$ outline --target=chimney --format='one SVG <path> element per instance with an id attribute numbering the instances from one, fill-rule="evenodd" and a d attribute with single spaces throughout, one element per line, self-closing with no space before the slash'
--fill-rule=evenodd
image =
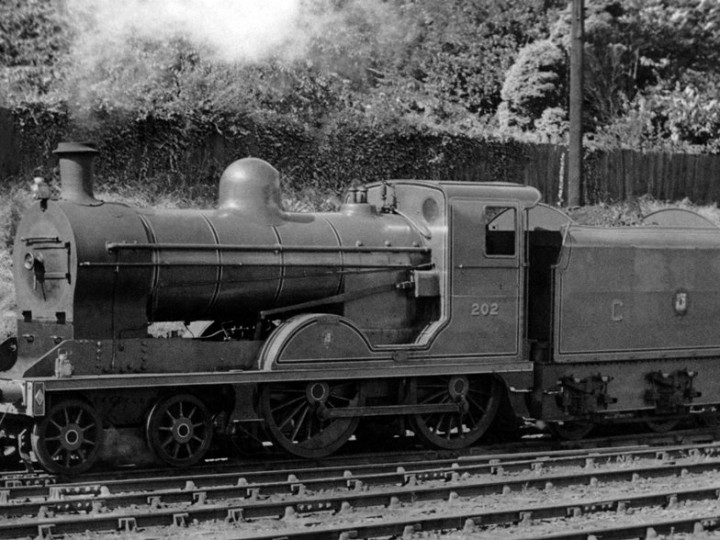
<path id="1" fill-rule="evenodd" d="M 91 143 L 60 142 L 53 153 L 57 155 L 59 160 L 61 187 L 61 199 L 84 205 L 93 205 L 102 204 L 93 196 L 93 173 L 92 162 L 98 151 Z"/>

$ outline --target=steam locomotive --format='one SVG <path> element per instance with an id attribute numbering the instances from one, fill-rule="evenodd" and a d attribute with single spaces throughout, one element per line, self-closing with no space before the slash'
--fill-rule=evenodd
<path id="1" fill-rule="evenodd" d="M 136 440 L 159 462 L 183 468 L 201 461 L 218 439 L 248 434 L 302 458 L 319 458 L 335 452 L 355 434 L 359 423 L 392 419 L 428 446 L 456 450 L 478 442 L 500 416 L 541 421 L 563 437 L 579 438 L 599 423 L 642 422 L 656 430 L 665 430 L 691 415 L 713 415 L 720 400 L 720 231 L 699 215 L 677 211 L 657 214 L 648 226 L 617 229 L 581 227 L 560 211 L 541 203 L 538 190 L 518 184 L 401 180 L 375 183 L 349 191 L 337 213 L 288 213 L 281 206 L 278 171 L 261 159 L 247 158 L 232 163 L 220 178 L 217 208 L 206 210 L 141 209 L 94 198 L 92 164 L 97 149 L 84 143 L 59 143 L 60 198 L 39 182 L 36 200 L 20 221 L 14 246 L 14 276 L 18 307 L 17 335 L 0 345 L 0 414 L 5 439 L 50 472 L 68 475 L 83 473 L 105 455 L 111 430 Z M 148 333 L 150 323 L 181 320 L 194 334 L 155 337 Z"/>

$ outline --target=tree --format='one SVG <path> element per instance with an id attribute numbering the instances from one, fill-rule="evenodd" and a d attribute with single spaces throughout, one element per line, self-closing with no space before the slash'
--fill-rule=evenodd
<path id="1" fill-rule="evenodd" d="M 533 42 L 522 49 L 515 62 L 508 71 L 503 85 L 501 95 L 503 102 L 499 110 L 500 127 L 507 128 L 517 127 L 523 130 L 533 129 L 535 121 L 541 118 L 546 110 L 564 105 L 567 95 L 566 71 L 567 61 L 564 53 L 557 45 L 548 39 Z"/>
<path id="2" fill-rule="evenodd" d="M 511 66 L 519 49 L 527 43 L 547 35 L 549 20 L 553 19 L 556 7 L 564 3 L 558 0 L 507 0 L 503 2 L 492 0 L 422 0 L 415 2 L 406 1 L 403 5 L 403 13 L 415 26 L 413 41 L 397 58 L 402 61 L 396 67 L 402 76 L 416 81 L 427 95 L 459 104 L 465 111 L 477 114 L 493 114 L 501 100 L 500 93 L 507 69 Z"/>
<path id="3" fill-rule="evenodd" d="M 71 36 L 59 0 L 3 0 L 0 4 L 0 66 L 7 67 L 30 66 L 52 66 L 62 56 L 68 53 Z"/>
<path id="4" fill-rule="evenodd" d="M 62 76 L 55 68 L 57 61 L 67 54 L 72 37 L 59 0 L 4 0 L 0 5 L 0 96 L 5 100 L 9 100 L 11 95 L 19 95 L 24 97 L 41 95 L 50 91 L 55 84 Z"/>
<path id="5" fill-rule="evenodd" d="M 720 2 L 704 0 L 585 0 L 585 43 L 584 128 L 587 133 L 612 134 L 619 140 L 635 140 L 642 132 L 652 139 L 699 144 L 713 139 L 712 131 L 716 129 L 714 97 L 717 87 L 708 83 L 720 69 Z M 561 118 L 557 107 L 568 108 L 562 95 L 558 101 L 554 87 L 568 74 L 556 52 L 557 64 L 544 60 L 551 49 L 547 44 L 532 43 L 522 50 L 507 73 L 498 116 L 505 127 L 515 126 L 525 130 L 555 128 Z M 549 39 L 566 55 L 570 44 L 570 10 L 565 9 L 551 30 Z M 622 119 L 627 115 L 643 119 L 641 132 Z M 621 129 L 627 129 L 627 138 L 618 134 Z"/>

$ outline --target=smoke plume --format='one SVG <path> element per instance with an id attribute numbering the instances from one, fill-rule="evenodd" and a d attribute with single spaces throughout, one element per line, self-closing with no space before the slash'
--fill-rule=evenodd
<path id="1" fill-rule="evenodd" d="M 113 107 L 133 108 L 139 101 L 151 105 L 162 102 L 170 94 L 188 96 L 188 77 L 196 76 L 193 91 L 201 94 L 206 72 L 214 70 L 220 65 L 228 65 L 234 74 L 226 85 L 241 93 L 242 66 L 261 64 L 271 59 L 274 65 L 305 60 L 316 69 L 340 73 L 361 72 L 377 51 L 395 50 L 392 43 L 403 38 L 400 20 L 391 3 L 377 0 L 65 0 L 75 39 L 65 83 L 67 93 L 73 97 L 79 113 L 100 103 Z M 194 72 L 186 70 L 189 61 Z"/>
<path id="2" fill-rule="evenodd" d="M 223 60 L 237 62 L 256 61 L 279 51 L 288 52 L 302 47 L 306 37 L 300 27 L 301 19 L 301 0 L 102 0 L 69 0 L 68 8 L 78 26 L 76 30 L 76 53 L 91 57 L 96 53 L 111 47 L 121 47 L 129 39 L 144 39 L 163 40 L 182 37 L 197 47 L 208 51 Z"/>

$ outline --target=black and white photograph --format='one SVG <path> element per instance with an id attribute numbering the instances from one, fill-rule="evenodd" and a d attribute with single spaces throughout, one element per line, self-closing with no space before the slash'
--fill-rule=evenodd
<path id="1" fill-rule="evenodd" d="M 0 539 L 131 540 L 701 540 L 720 536 L 720 0 L 0 0 Z"/>

